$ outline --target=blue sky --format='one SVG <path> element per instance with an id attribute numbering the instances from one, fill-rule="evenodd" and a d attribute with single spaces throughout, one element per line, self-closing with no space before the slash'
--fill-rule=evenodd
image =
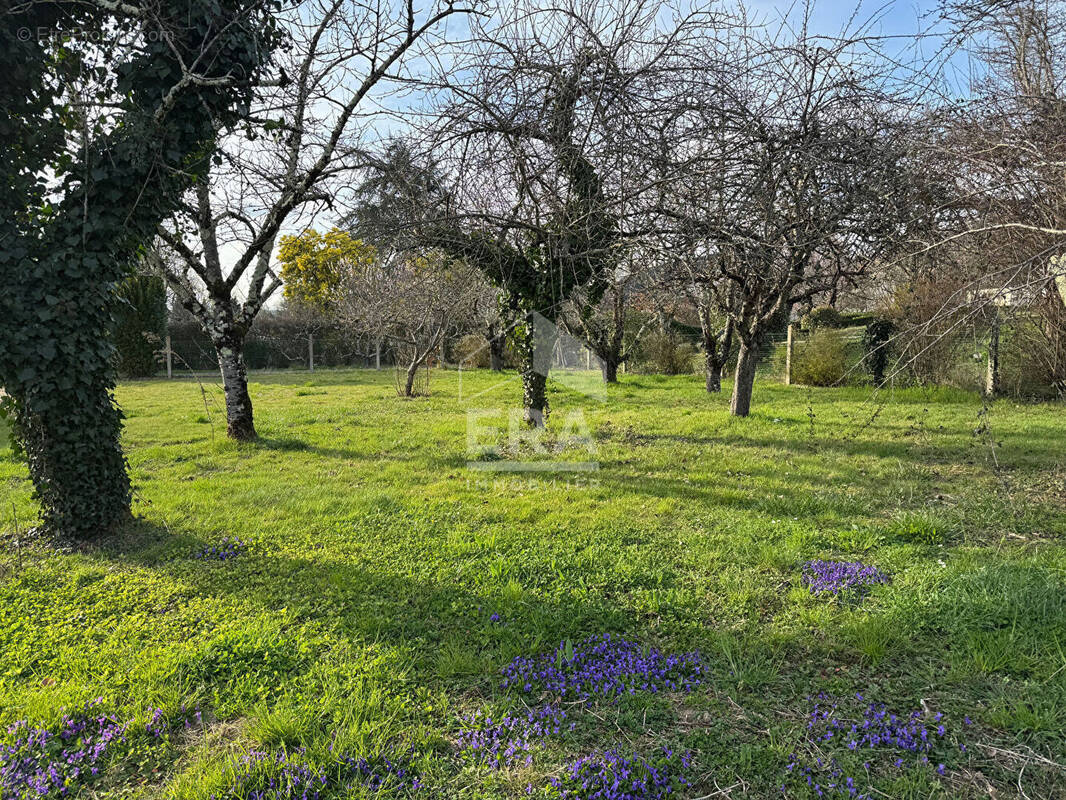
<path id="1" fill-rule="evenodd" d="M 935 17 L 937 3 L 926 0 L 916 3 L 911 0 L 894 0 L 887 2 L 864 2 L 858 5 L 852 0 L 824 0 L 813 4 L 812 32 L 830 35 L 838 34 L 847 27 L 854 31 L 862 24 L 875 20 L 869 27 L 870 32 L 879 35 L 913 35 L 926 26 L 925 18 Z M 803 3 L 785 3 L 766 0 L 755 0 L 746 4 L 751 11 L 766 16 L 767 20 L 789 16 L 795 18 L 802 14 Z"/>
<path id="2" fill-rule="evenodd" d="M 940 3 L 935 0 L 867 0 L 860 3 L 855 0 L 820 0 L 813 3 L 809 33 L 833 37 L 859 34 L 877 38 L 878 49 L 897 57 L 903 63 L 913 65 L 932 65 L 933 71 L 940 72 L 950 91 L 958 95 L 966 95 L 973 65 L 966 54 L 948 49 L 945 34 L 948 26 L 939 20 Z M 750 0 L 744 4 L 753 15 L 770 25 L 784 18 L 797 21 L 803 17 L 804 2 L 773 2 L 769 0 Z"/>
<path id="3" fill-rule="evenodd" d="M 964 54 L 945 53 L 944 25 L 938 22 L 938 0 L 866 0 L 860 3 L 855 0 L 817 0 L 810 3 L 811 13 L 807 34 L 835 38 L 869 37 L 877 49 L 892 56 L 900 64 L 899 75 L 906 76 L 913 68 L 932 63 L 935 73 L 943 70 L 944 82 L 937 86 L 949 94 L 963 95 L 967 93 L 970 65 Z M 674 0 L 681 8 L 704 9 L 734 9 L 742 1 L 751 21 L 764 24 L 772 30 L 783 23 L 795 30 L 802 22 L 805 6 L 803 0 L 795 2 L 776 2 L 762 0 Z M 406 126 L 402 114 L 398 117 L 383 117 L 375 123 L 372 139 Z M 373 98 L 394 112 L 401 111 L 408 106 L 410 98 Z M 451 18 L 447 25 L 453 36 L 461 39 L 465 24 L 462 18 Z M 298 214 L 290 219 L 285 232 L 296 232 L 310 221 Z M 320 228 L 328 226 L 322 219 L 314 222 Z M 547 4 L 551 0 L 531 0 Z M 432 5 L 431 0 L 421 5 Z"/>

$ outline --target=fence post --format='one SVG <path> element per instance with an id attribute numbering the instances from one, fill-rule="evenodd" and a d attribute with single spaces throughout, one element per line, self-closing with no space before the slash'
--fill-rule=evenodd
<path id="1" fill-rule="evenodd" d="M 314 342 L 313 333 L 308 333 L 308 357 L 309 371 L 314 372 Z"/>
<path id="2" fill-rule="evenodd" d="M 171 335 L 167 334 L 165 338 L 166 371 L 168 379 L 172 379 L 172 351 Z"/>
<path id="3" fill-rule="evenodd" d="M 985 396 L 993 397 L 999 393 L 1000 387 L 999 353 L 1000 325 L 999 308 L 994 308 L 994 314 L 991 325 L 987 359 L 985 386 Z"/>
<path id="4" fill-rule="evenodd" d="M 380 336 L 376 338 L 375 363 L 375 369 L 380 371 L 381 367 L 381 340 Z"/>
<path id="5" fill-rule="evenodd" d="M 790 323 L 787 329 L 786 352 L 786 360 L 784 381 L 785 385 L 791 385 L 792 381 L 792 363 L 794 339 L 794 323 Z"/>

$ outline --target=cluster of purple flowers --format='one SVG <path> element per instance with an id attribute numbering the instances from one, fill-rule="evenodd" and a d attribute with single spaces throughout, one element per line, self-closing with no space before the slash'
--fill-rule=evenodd
<path id="1" fill-rule="evenodd" d="M 467 717 L 457 739 L 458 749 L 472 758 L 496 769 L 532 764 L 533 749 L 545 743 L 549 738 L 562 732 L 567 715 L 558 705 L 551 704 L 529 710 L 526 715 L 508 715 L 496 720 L 478 712 Z M 570 722 L 569 729 L 573 730 L 575 724 Z"/>
<path id="2" fill-rule="evenodd" d="M 246 550 L 247 543 L 237 538 L 223 538 L 219 544 L 214 546 L 205 546 L 202 550 L 197 553 L 196 558 L 203 560 L 216 560 L 223 561 L 230 560 L 237 557 Z"/>
<path id="3" fill-rule="evenodd" d="M 243 757 L 240 769 L 230 787 L 220 795 L 212 795 L 212 800 L 318 800 L 323 792 L 334 792 L 351 787 L 356 782 L 375 792 L 383 789 L 417 791 L 421 785 L 408 757 L 392 759 L 383 756 L 373 760 L 344 756 L 339 759 L 339 768 L 326 771 L 313 768 L 285 752 L 252 751 Z M 301 757 L 306 751 L 301 747 L 293 754 Z"/>
<path id="4" fill-rule="evenodd" d="M 804 779 L 809 789 L 819 797 L 828 797 L 855 798 L 855 800 L 869 800 L 869 793 L 859 793 L 854 777 L 845 775 L 835 758 L 826 759 L 818 758 L 814 766 L 809 766 L 799 763 L 793 753 L 785 770 L 790 777 Z M 787 792 L 787 785 L 783 784 L 780 788 L 783 793 Z"/>
<path id="5" fill-rule="evenodd" d="M 860 792 L 855 777 L 846 775 L 841 764 L 846 755 L 863 758 L 862 769 L 865 777 L 874 767 L 889 766 L 900 769 L 908 765 L 927 765 L 940 775 L 945 775 L 947 767 L 942 759 L 950 751 L 966 752 L 965 744 L 958 743 L 950 736 L 942 713 L 928 714 L 917 710 L 902 716 L 889 712 L 883 704 L 866 702 L 861 694 L 856 694 L 855 700 L 864 704 L 859 721 L 851 720 L 839 710 L 839 703 L 823 694 L 813 699 L 814 705 L 808 722 L 806 741 L 821 755 L 806 761 L 797 753 L 792 753 L 785 770 L 790 780 L 802 779 L 818 796 L 858 798 L 869 798 L 868 794 Z M 970 725 L 968 716 L 963 723 Z"/>
<path id="6" fill-rule="evenodd" d="M 0 794 L 5 800 L 25 800 L 66 795 L 72 785 L 97 775 L 102 762 L 116 744 L 125 741 L 128 724 L 96 711 L 103 699 L 99 698 L 87 703 L 82 713 L 75 716 L 63 715 L 58 733 L 31 724 L 25 720 L 17 721 L 8 728 L 9 741 L 0 746 Z"/>
<path id="7" fill-rule="evenodd" d="M 167 718 L 162 708 L 155 708 L 150 711 L 149 717 L 145 724 L 146 732 L 157 739 L 165 738 L 175 726 Z M 202 721 L 202 714 L 198 707 L 188 711 L 183 704 L 178 719 L 186 729 L 191 728 L 194 724 L 199 725 Z"/>
<path id="8" fill-rule="evenodd" d="M 597 697 L 615 699 L 627 693 L 671 691 L 691 691 L 701 683 L 703 670 L 700 653 L 665 654 L 654 648 L 644 647 L 637 643 L 604 635 L 590 637 L 576 644 L 566 639 L 553 652 L 534 657 L 518 656 L 503 671 L 503 687 L 518 687 L 524 694 L 548 692 L 556 695 L 585 701 Z"/>
<path id="9" fill-rule="evenodd" d="M 243 757 L 240 771 L 236 774 L 233 784 L 219 797 L 243 800 L 317 800 L 327 783 L 325 772 L 315 770 L 305 764 L 291 760 L 286 752 L 251 751 Z M 212 795 L 212 800 L 216 800 L 216 795 Z"/>
<path id="10" fill-rule="evenodd" d="M 350 770 L 349 774 L 358 778 L 360 782 L 375 792 L 385 789 L 397 791 L 407 790 L 411 792 L 419 790 L 422 785 L 411 765 L 410 757 L 392 759 L 382 756 L 372 761 L 365 758 L 345 758 L 344 762 Z"/>
<path id="11" fill-rule="evenodd" d="M 585 800 L 658 800 L 672 796 L 690 784 L 686 776 L 691 763 L 687 753 L 676 754 L 668 748 L 664 748 L 658 758 L 648 759 L 640 755 L 624 756 L 610 750 L 581 758 L 566 767 L 562 776 L 550 778 L 550 784 L 559 798 L 569 798 Z"/>
<path id="12" fill-rule="evenodd" d="M 830 593 L 837 595 L 849 593 L 864 593 L 871 585 L 889 583 L 889 576 L 872 566 L 866 565 L 859 561 L 851 562 L 812 560 L 803 565 L 803 584 L 814 594 Z"/>

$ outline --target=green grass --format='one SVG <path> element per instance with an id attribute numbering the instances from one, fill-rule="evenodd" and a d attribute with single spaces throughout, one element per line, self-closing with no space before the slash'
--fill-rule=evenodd
<path id="1" fill-rule="evenodd" d="M 862 695 L 905 713 L 924 704 L 956 721 L 969 714 L 968 749 L 941 780 L 919 767 L 872 771 L 866 782 L 887 797 L 1014 797 L 1066 797 L 1066 737 L 1066 422 L 1061 404 L 1021 405 L 999 400 L 986 412 L 979 398 L 957 391 L 818 389 L 759 384 L 751 418 L 730 419 L 727 394 L 709 398 L 696 377 L 624 376 L 601 403 L 557 385 L 552 394 L 555 443 L 580 409 L 595 451 L 575 445 L 537 459 L 598 462 L 597 472 L 496 476 L 467 470 L 467 408 L 513 406 L 518 383 L 481 372 L 459 376 L 435 372 L 429 397 L 398 400 L 390 372 L 256 374 L 252 389 L 261 441 L 240 446 L 225 439 L 220 389 L 187 380 L 127 383 L 119 387 L 138 518 L 121 539 L 61 553 L 14 539 L 13 515 L 24 532 L 37 515 L 24 465 L 6 451 L 0 458 L 0 724 L 24 718 L 47 723 L 97 695 L 116 717 L 142 721 L 154 706 L 172 715 L 198 704 L 205 721 L 158 744 L 136 735 L 84 795 L 207 798 L 227 782 L 240 754 L 251 748 L 307 748 L 306 761 L 326 766 L 331 749 L 370 756 L 415 746 L 428 797 L 521 798 L 568 758 L 602 746 L 644 751 L 660 743 L 693 751 L 693 796 L 778 797 L 789 755 L 804 735 L 809 694 Z M 456 756 L 451 745 L 460 715 L 479 709 L 500 713 L 522 702 L 500 688 L 499 670 L 513 658 L 598 632 L 614 632 L 669 651 L 700 649 L 709 680 L 690 696 L 637 696 L 579 714 L 577 729 L 519 771 L 490 772 Z M 859 602 L 812 597 L 799 583 L 799 567 L 810 558 L 863 559 L 894 576 Z M 192 558 L 204 546 L 235 536 L 249 543 L 246 554 L 226 563 Z M 503 441 L 492 458 L 516 457 Z"/>

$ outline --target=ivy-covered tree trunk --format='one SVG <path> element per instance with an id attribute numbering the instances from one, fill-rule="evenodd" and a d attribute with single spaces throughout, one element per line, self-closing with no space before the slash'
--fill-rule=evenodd
<path id="1" fill-rule="evenodd" d="M 739 352 L 730 409 L 733 416 L 747 416 L 750 411 L 754 380 L 759 357 L 758 339 L 754 337 L 747 340 L 742 339 Z"/>
<path id="2" fill-rule="evenodd" d="M 515 331 L 515 340 L 521 355 L 520 373 L 523 386 L 523 419 L 529 427 L 543 428 L 550 412 L 546 391 L 548 375 L 557 334 L 556 329 L 546 320 L 534 314 L 528 314 L 523 328 Z"/>
<path id="3" fill-rule="evenodd" d="M 58 320 L 40 346 L 54 355 L 35 369 L 45 374 L 15 389 L 13 431 L 25 455 L 46 530 L 82 539 L 108 532 L 130 516 L 131 489 L 121 444 L 122 414 L 113 399 L 114 376 L 107 327 L 98 316 L 95 333 L 83 326 L 84 320 L 74 315 Z M 57 281 L 48 290 L 78 295 L 79 304 L 94 296 L 105 308 L 109 294 L 92 280 L 92 273 L 83 270 L 81 280 L 72 280 L 62 288 Z M 73 260 L 65 265 L 68 275 L 81 263 Z M 22 374 L 26 378 L 32 367 L 25 367 Z M 60 374 L 66 380 L 51 381 Z M 77 307 L 72 299 L 67 308 Z"/>
<path id="4" fill-rule="evenodd" d="M 699 314 L 705 357 L 705 388 L 708 393 L 720 393 L 722 375 L 726 361 L 732 348 L 734 325 L 732 319 L 727 319 L 723 330 L 719 331 L 711 312 L 710 299 L 705 297 L 700 304 Z"/>
<path id="5" fill-rule="evenodd" d="M 5 411 L 14 412 L 13 432 L 26 457 L 46 530 L 84 540 L 108 531 L 130 516 L 131 489 L 120 441 L 122 415 L 114 401 L 113 317 L 117 306 L 115 288 L 209 158 L 219 127 L 233 125 L 250 98 L 250 87 L 272 46 L 272 0 L 257 5 L 227 0 L 192 0 L 179 4 L 65 4 L 60 17 L 55 3 L 28 3 L 10 13 L 0 29 L 0 126 L 5 132 L 5 159 L 0 162 L 5 188 L 0 199 L 0 381 L 9 396 L 1 402 Z M 108 45 L 116 31 L 120 40 L 109 52 L 116 83 L 97 108 L 78 108 L 66 88 L 84 76 L 76 47 L 57 51 L 58 35 L 15 36 L 16 31 L 60 31 Z M 123 39 L 137 28 L 160 36 Z M 206 71 L 191 74 L 190 63 Z"/>
<path id="6" fill-rule="evenodd" d="M 727 360 L 732 349 L 733 327 L 731 319 L 722 333 L 721 339 L 718 335 L 704 333 L 705 361 L 705 388 L 708 393 L 720 393 L 722 376 Z"/>
<path id="7" fill-rule="evenodd" d="M 216 351 L 223 383 L 227 418 L 227 434 L 230 438 L 240 441 L 250 441 L 257 438 L 254 422 L 253 407 L 248 388 L 247 372 L 243 357 L 243 337 L 231 334 L 219 339 L 216 343 Z"/>
<path id="8" fill-rule="evenodd" d="M 521 374 L 523 385 L 524 420 L 529 427 L 544 428 L 549 412 L 549 406 L 546 393 L 547 375 L 543 374 L 530 366 L 524 361 Z"/>
<path id="9" fill-rule="evenodd" d="M 612 327 L 610 331 L 595 331 L 590 323 L 583 327 L 585 343 L 599 359 L 603 383 L 618 383 L 618 367 L 624 362 L 622 321 L 614 320 L 608 323 Z"/>

